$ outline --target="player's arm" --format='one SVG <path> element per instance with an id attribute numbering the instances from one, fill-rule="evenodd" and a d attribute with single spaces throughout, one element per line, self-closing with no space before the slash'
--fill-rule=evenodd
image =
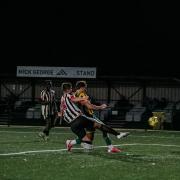
<path id="1" fill-rule="evenodd" d="M 99 106 L 96 105 L 91 103 L 88 99 L 87 101 L 80 101 L 80 104 L 85 106 L 89 109 L 96 110 L 101 110 L 106 108 L 108 106 L 105 104 L 103 104 Z M 79 97 L 86 98 L 86 97 L 89 98 L 89 96 L 86 96 L 88 95 L 83 92 L 81 92 L 80 94 L 79 92 Z"/>
<path id="2" fill-rule="evenodd" d="M 84 102 L 86 101 L 83 102 L 82 100 L 81 104 L 85 106 L 89 109 L 96 110 L 102 110 L 106 108 L 108 106 L 105 104 L 103 104 L 99 106 L 95 105 L 91 103 L 89 102 L 91 101 L 88 101 Z"/>
<path id="3" fill-rule="evenodd" d="M 63 98 L 64 97 L 61 97 L 60 104 L 60 109 L 59 107 L 60 111 L 59 110 L 58 115 L 59 117 L 63 117 L 63 113 L 65 108 L 65 104 Z"/>
<path id="4" fill-rule="evenodd" d="M 58 117 L 63 117 L 63 111 L 59 111 L 61 112 L 58 112 Z"/>
<path id="5" fill-rule="evenodd" d="M 40 102 L 42 105 L 46 105 L 50 104 L 50 103 L 49 99 L 48 101 L 46 95 L 46 91 L 43 90 L 40 95 Z"/>

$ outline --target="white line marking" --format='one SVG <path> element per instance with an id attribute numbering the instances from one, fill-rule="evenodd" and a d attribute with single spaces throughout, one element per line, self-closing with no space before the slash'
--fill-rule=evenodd
<path id="1" fill-rule="evenodd" d="M 140 146 L 156 146 L 169 147 L 176 147 L 180 148 L 180 145 L 176 145 L 166 144 L 148 144 L 138 143 L 135 143 L 131 144 L 125 144 L 117 145 L 118 146 L 137 146 L 135 145 Z M 116 145 L 115 145 L 115 146 L 116 146 Z"/>
<path id="2" fill-rule="evenodd" d="M 54 152 L 58 152 L 67 151 L 67 149 L 59 149 L 55 150 L 42 150 L 26 151 L 20 152 L 8 153 L 0 154 L 0 156 L 4 156 L 19 155 L 30 154 L 37 153 L 41 153 Z M 132 144 L 127 144 L 113 145 L 116 146 L 155 146 L 170 147 L 176 147 L 180 148 L 180 145 L 175 145 L 159 144 L 146 144 L 138 143 L 134 143 Z M 100 148 L 104 148 L 108 146 L 96 146 L 94 147 L 95 149 Z M 81 150 L 84 148 L 73 148 L 71 149 Z"/>

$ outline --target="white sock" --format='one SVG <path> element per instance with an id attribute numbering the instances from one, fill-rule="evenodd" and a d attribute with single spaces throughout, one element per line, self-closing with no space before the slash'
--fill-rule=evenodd
<path id="1" fill-rule="evenodd" d="M 108 149 L 110 149 L 110 151 L 113 147 L 113 145 L 108 145 Z"/>
<path id="2" fill-rule="evenodd" d="M 76 144 L 76 140 L 71 140 L 71 144 L 74 145 Z"/>

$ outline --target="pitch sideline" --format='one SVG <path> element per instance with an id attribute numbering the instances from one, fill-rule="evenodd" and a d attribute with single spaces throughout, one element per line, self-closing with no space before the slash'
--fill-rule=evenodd
<path id="1" fill-rule="evenodd" d="M 44 150 L 30 151 L 16 152 L 12 153 L 8 153 L 0 154 L 0 156 L 4 156 L 19 155 L 30 154 L 37 153 L 41 153 L 54 152 L 58 152 L 67 151 L 67 149 L 58 149 L 56 150 Z M 116 146 L 149 146 L 147 145 L 151 146 L 155 146 L 170 147 L 176 147 L 180 148 L 180 145 L 175 145 L 159 144 L 148 144 L 136 143 L 132 143 L 134 144 L 129 144 L 113 145 Z M 108 146 L 95 146 L 94 149 L 100 148 L 104 148 Z M 83 148 L 72 148 L 78 150 L 83 150 Z"/>

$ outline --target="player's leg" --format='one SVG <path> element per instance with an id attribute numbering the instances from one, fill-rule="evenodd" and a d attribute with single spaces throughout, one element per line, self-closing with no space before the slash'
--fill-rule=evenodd
<path id="1" fill-rule="evenodd" d="M 108 148 L 108 152 L 116 153 L 117 152 L 121 152 L 121 150 L 120 149 L 115 147 L 115 146 L 112 145 L 112 142 L 108 133 L 103 131 L 102 132 L 103 138 Z M 93 118 L 98 119 L 94 114 L 93 117 Z M 96 124 L 95 125 L 96 127 Z"/>
<path id="2" fill-rule="evenodd" d="M 44 141 L 47 141 L 49 138 L 49 132 L 51 124 L 51 118 L 48 116 L 45 120 L 45 124 L 46 122 L 45 127 L 42 132 L 39 133 L 39 137 L 43 138 Z"/>
<path id="3" fill-rule="evenodd" d="M 109 126 L 103 123 L 102 121 L 95 117 L 95 118 L 86 117 L 85 115 L 86 118 L 90 120 L 95 122 L 94 125 L 95 128 L 100 130 L 100 131 L 108 133 L 114 135 L 119 139 L 127 136 L 131 133 L 128 132 L 120 132 L 120 133 L 115 130 Z"/>
<path id="4" fill-rule="evenodd" d="M 78 137 L 78 139 L 74 140 L 67 140 L 66 143 L 67 149 L 70 151 L 73 145 L 74 144 L 78 143 L 82 142 L 81 143 L 83 147 L 88 149 L 92 149 L 92 143 L 90 138 L 89 140 L 89 138 L 86 134 L 85 128 L 87 125 L 87 121 L 82 117 L 80 116 L 70 124 L 71 126 L 72 133 L 73 131 Z"/>
<path id="5" fill-rule="evenodd" d="M 86 127 L 86 135 L 91 141 L 92 142 L 93 142 L 95 129 L 94 126 L 94 122 L 85 120 L 86 123 L 82 125 L 84 126 L 82 127 Z M 72 151 L 71 150 L 74 145 L 80 145 L 82 141 L 81 140 L 80 138 L 78 138 L 71 140 L 67 140 L 66 143 L 66 147 L 68 151 Z"/>
<path id="6" fill-rule="evenodd" d="M 81 139 L 77 138 L 78 139 L 68 140 L 70 139 L 66 140 L 66 147 L 68 151 L 71 151 L 72 147 L 77 144 L 81 144 Z"/>
<path id="7" fill-rule="evenodd" d="M 116 148 L 116 147 L 112 145 L 112 142 L 108 133 L 103 131 L 102 132 L 103 138 L 108 148 L 108 152 L 115 153 L 123 151 L 122 150 L 118 148 Z M 95 116 L 97 115 L 93 115 L 93 118 L 98 119 L 96 120 L 100 120 Z"/>
<path id="8" fill-rule="evenodd" d="M 94 122 L 88 120 L 84 120 L 86 121 L 85 128 L 86 126 L 86 135 L 87 135 L 90 140 L 91 138 L 92 143 L 94 139 L 95 128 L 94 126 Z"/>
<path id="9" fill-rule="evenodd" d="M 108 152 L 111 153 L 117 153 L 122 151 L 122 150 L 112 145 L 112 142 L 108 134 L 109 133 L 103 132 L 102 135 L 103 133 L 103 138 L 106 143 L 106 144 L 108 148 Z"/>

